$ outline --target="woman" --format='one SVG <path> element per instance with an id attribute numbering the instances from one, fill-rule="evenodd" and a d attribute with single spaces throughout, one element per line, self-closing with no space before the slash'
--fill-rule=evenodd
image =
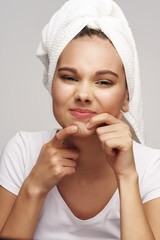
<path id="1" fill-rule="evenodd" d="M 34 133 L 20 132 L 10 140 L 3 152 L 1 159 L 0 196 L 1 201 L 0 208 L 1 215 L 0 220 L 1 237 L 20 239 L 109 239 L 143 239 L 147 240 L 160 239 L 160 151 L 145 146 L 132 139 L 134 138 L 143 144 L 143 128 L 141 110 L 140 85 L 139 81 L 137 56 L 133 38 L 124 15 L 116 4 L 109 0 L 90 0 L 84 1 L 70 0 L 55 14 L 43 32 L 42 41 L 39 46 L 37 54 L 45 65 L 44 78 L 44 84 L 52 95 L 53 103 L 53 114 L 63 129 L 55 129 L 51 131 Z"/>

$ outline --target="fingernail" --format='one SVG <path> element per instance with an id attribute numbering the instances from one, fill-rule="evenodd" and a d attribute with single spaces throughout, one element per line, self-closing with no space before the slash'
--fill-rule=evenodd
<path id="1" fill-rule="evenodd" d="M 72 126 L 72 131 L 75 132 L 79 131 L 78 130 L 78 127 L 75 125 Z"/>
<path id="2" fill-rule="evenodd" d="M 89 122 L 86 124 L 86 128 L 88 128 L 88 130 L 91 126 L 91 124 Z"/>

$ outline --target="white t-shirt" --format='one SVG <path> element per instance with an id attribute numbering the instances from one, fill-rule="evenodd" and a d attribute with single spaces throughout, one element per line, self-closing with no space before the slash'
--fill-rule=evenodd
<path id="1" fill-rule="evenodd" d="M 34 239 L 45 240 L 43 239 L 52 240 L 103 240 L 101 239 L 110 240 L 120 240 L 120 212 L 119 210 L 120 206 L 118 189 L 114 194 L 109 202 L 101 212 L 91 219 L 83 220 L 78 219 L 71 211 L 63 199 L 58 190 L 55 186 L 48 194 L 45 200 L 40 216 L 39 222 L 35 232 Z M 7 144 L 2 153 L 0 163 L 0 185 L 17 196 L 23 182 L 30 172 L 37 160 L 41 147 L 53 137 L 56 131 L 55 129 L 51 131 L 29 133 L 31 132 L 18 132 Z M 143 203 L 156 198 L 160 197 L 160 150 L 150 148 L 134 142 L 134 153 L 137 171 L 139 175 L 139 179 L 140 191 Z"/>

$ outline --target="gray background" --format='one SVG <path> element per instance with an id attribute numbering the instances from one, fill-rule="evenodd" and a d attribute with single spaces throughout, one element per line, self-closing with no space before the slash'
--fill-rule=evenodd
<path id="1" fill-rule="evenodd" d="M 32 131 L 36 131 L 50 129 L 55 126 L 55 120 L 52 114 L 51 97 L 43 86 L 42 81 L 43 66 L 35 55 L 37 47 L 41 38 L 41 32 L 43 27 L 47 23 L 54 12 L 66 1 L 62 0 L 0 0 L 0 151 L 8 140 L 19 130 Z M 124 0 L 116 0 L 123 10 L 129 22 L 136 41 L 140 61 L 143 99 L 144 103 L 144 112 L 146 144 L 153 147 L 160 148 L 160 112 L 159 107 L 160 97 L 159 93 L 160 85 L 159 77 L 160 73 L 160 63 L 159 59 L 160 55 L 160 16 L 159 12 L 160 8 L 160 4 L 159 0 L 145 1 L 147 0 L 136 0 L 132 1 Z"/>

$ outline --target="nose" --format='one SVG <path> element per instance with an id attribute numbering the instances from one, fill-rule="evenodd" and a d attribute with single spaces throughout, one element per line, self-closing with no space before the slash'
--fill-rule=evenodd
<path id="1" fill-rule="evenodd" d="M 77 86 L 75 94 L 75 101 L 77 102 L 88 103 L 92 102 L 93 98 L 92 88 L 90 84 L 84 81 L 84 82 L 79 83 Z"/>

